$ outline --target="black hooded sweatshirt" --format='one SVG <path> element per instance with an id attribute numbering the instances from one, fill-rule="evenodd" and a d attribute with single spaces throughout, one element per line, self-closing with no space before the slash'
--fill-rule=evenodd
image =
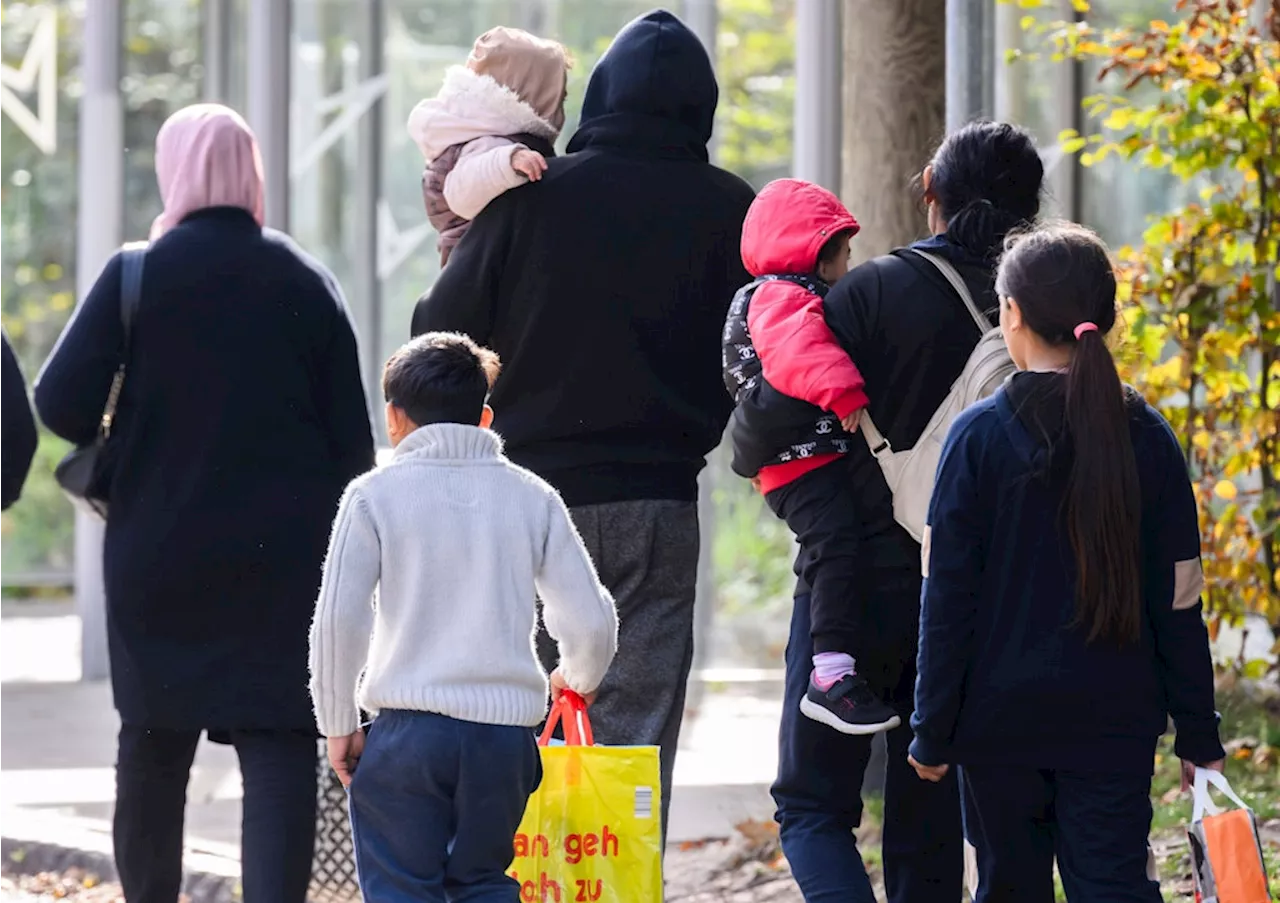
<path id="1" fill-rule="evenodd" d="M 720 381 L 720 335 L 733 293 L 750 280 L 739 257 L 741 226 L 754 191 L 740 179 L 707 163 L 718 90 L 711 64 L 698 38 L 672 14 L 657 10 L 624 26 L 594 69 L 585 94 L 581 124 L 564 157 L 552 159 L 542 180 L 501 195 L 476 218 L 434 286 L 416 305 L 411 332 L 459 331 L 499 352 L 504 367 L 490 400 L 510 458 L 548 480 L 572 506 L 644 499 L 694 500 L 697 474 L 721 437 L 733 404 Z"/>
<path id="2" fill-rule="evenodd" d="M 3 335 L 2 343 L 3 381 L 3 417 L 2 482 L 3 508 L 7 509 L 19 498 L 37 447 L 37 432 L 25 382 L 7 335 Z"/>

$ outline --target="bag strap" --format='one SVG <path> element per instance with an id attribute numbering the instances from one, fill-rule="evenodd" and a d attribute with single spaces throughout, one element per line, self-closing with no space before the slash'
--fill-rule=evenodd
<path id="1" fill-rule="evenodd" d="M 564 690 L 558 700 L 552 705 L 543 731 L 538 741 L 538 745 L 544 747 L 549 745 L 555 728 L 558 724 L 564 724 L 565 744 L 571 746 L 590 746 L 594 744 L 593 733 L 587 713 L 587 704 L 581 696 L 572 690 Z"/>
<path id="2" fill-rule="evenodd" d="M 132 327 L 140 301 L 142 281 L 147 243 L 129 243 L 121 249 L 120 315 L 124 337 L 124 355 L 113 377 L 100 423 L 100 436 L 104 442 L 110 435 L 122 389 L 130 353 Z"/>
<path id="3" fill-rule="evenodd" d="M 1193 785 L 1193 806 L 1192 823 L 1198 822 L 1207 813 L 1211 816 L 1220 814 L 1223 810 L 1209 797 L 1208 784 L 1219 790 L 1240 809 L 1251 809 L 1233 790 L 1223 774 L 1214 770 L 1196 767 Z"/>
<path id="4" fill-rule="evenodd" d="M 943 258 L 915 248 L 907 248 L 905 250 L 927 261 L 934 266 L 958 295 L 982 335 L 986 335 L 991 328 L 991 324 L 978 308 L 967 285 L 961 275 L 951 263 Z M 869 414 L 868 409 L 863 408 L 859 421 L 859 430 L 863 435 L 873 456 L 878 459 L 893 452 L 892 446 L 876 427 Z"/>
<path id="5" fill-rule="evenodd" d="M 120 315 L 124 330 L 126 358 L 130 347 L 132 326 L 140 301 L 142 283 L 147 243 L 131 243 L 124 246 L 121 252 L 121 262 Z"/>
<path id="6" fill-rule="evenodd" d="M 909 252 L 931 263 L 942 275 L 960 297 L 971 317 L 979 329 L 980 333 L 984 335 L 992 328 L 990 323 L 978 308 L 967 285 L 959 273 L 951 263 L 943 258 L 915 248 L 907 248 Z"/>

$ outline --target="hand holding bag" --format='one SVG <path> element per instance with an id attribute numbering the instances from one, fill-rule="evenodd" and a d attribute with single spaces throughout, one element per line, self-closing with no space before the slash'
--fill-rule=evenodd
<path id="1" fill-rule="evenodd" d="M 109 446 L 130 353 L 132 324 L 139 304 L 146 248 L 145 243 L 125 245 L 121 252 L 120 314 L 124 337 L 124 354 L 111 383 L 97 435 L 92 443 L 77 448 L 68 453 L 55 469 L 55 478 L 77 507 L 105 520 L 107 516 L 110 488 L 114 472 Z"/>
<path id="2" fill-rule="evenodd" d="M 520 899 L 594 903 L 663 903 L 662 836 L 658 804 L 660 792 L 658 747 L 595 747 L 585 701 L 572 691 L 565 691 L 553 705 L 539 743 L 543 770 L 542 783 L 530 798 L 514 842 L 514 858 L 508 873 L 520 885 Z M 552 734 L 557 724 L 563 724 L 565 744 L 552 746 Z"/>
<path id="3" fill-rule="evenodd" d="M 1197 903 L 1267 903 L 1271 900 L 1255 815 L 1232 789 L 1223 774 L 1213 770 L 1196 767 L 1193 786 L 1193 816 L 1188 832 Z M 1210 799 L 1208 787 L 1211 783 L 1239 808 L 1223 811 Z"/>

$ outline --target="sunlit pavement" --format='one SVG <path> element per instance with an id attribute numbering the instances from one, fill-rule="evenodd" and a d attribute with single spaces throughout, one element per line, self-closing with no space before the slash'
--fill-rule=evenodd
<path id="1" fill-rule="evenodd" d="M 119 724 L 106 682 L 79 683 L 79 622 L 69 606 L 60 603 L 6 604 L 0 627 L 0 803 L 8 814 L 5 822 L 26 821 L 48 828 L 62 818 L 91 833 L 105 833 L 113 808 L 115 739 Z M 676 769 L 670 841 L 729 836 L 740 820 L 767 818 L 771 810 L 767 787 L 776 767 L 776 727 L 779 711 L 775 683 L 728 683 L 741 689 L 727 690 L 721 679 L 740 680 L 742 675 L 718 675 L 715 690 L 701 694 L 696 715 L 687 721 Z M 233 749 L 204 742 L 198 752 L 188 792 L 187 836 L 189 846 L 225 853 L 238 843 L 241 785 Z"/>

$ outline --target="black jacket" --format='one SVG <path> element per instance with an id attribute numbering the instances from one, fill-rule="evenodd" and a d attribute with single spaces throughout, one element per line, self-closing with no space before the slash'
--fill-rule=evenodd
<path id="1" fill-rule="evenodd" d="M 719 442 L 733 403 L 722 387 L 718 352 L 725 316 L 733 293 L 750 279 L 739 258 L 740 232 L 753 192 L 742 180 L 706 162 L 718 91 L 708 56 L 694 34 L 668 12 L 654 12 L 625 26 L 594 70 L 585 95 L 581 127 L 570 142 L 567 156 L 551 160 L 542 181 L 504 193 L 476 218 L 436 283 L 415 309 L 411 331 L 459 330 L 500 353 L 504 367 L 491 400 L 511 459 L 549 480 L 572 506 L 638 499 L 693 500 L 704 458 Z"/>
<path id="2" fill-rule="evenodd" d="M 353 333 L 342 296 L 331 274 L 281 234 L 263 230 L 241 209 L 217 208 L 197 212 L 157 240 L 147 252 L 141 296 L 113 440 L 120 442 L 105 544 L 108 639 L 116 707 L 125 723 L 154 727 L 232 729 L 315 729 L 307 687 L 308 634 L 329 531 L 339 496 L 349 480 L 373 465 L 374 448 Z M 78 445 L 93 439 L 110 383 L 123 349 L 119 307 L 120 259 L 111 260 L 67 327 L 36 385 L 36 406 L 51 431 Z"/>
<path id="3" fill-rule="evenodd" d="M 912 254 L 894 253 L 860 264 L 833 286 L 824 298 L 825 321 L 864 377 L 871 416 L 896 450 L 912 447 L 955 381 L 981 336 L 960 298 L 931 263 Z M 871 614 L 867 627 L 874 653 L 859 659 L 859 671 L 878 691 L 900 693 L 903 670 L 916 660 L 921 576 L 921 547 L 893 518 L 892 494 L 862 435 L 854 434 L 844 461 L 829 466 L 844 466 L 854 489 L 847 498 L 857 508 L 860 525 L 854 566 L 861 577 L 857 589 Z M 994 326 L 997 304 L 991 265 L 936 237 L 915 246 L 948 259 L 959 270 L 980 309 L 991 311 Z M 808 562 L 797 560 L 796 571 L 800 574 Z M 732 429 L 739 428 L 737 411 Z"/>
<path id="4" fill-rule="evenodd" d="M 739 290 L 732 301 L 723 332 L 722 359 L 724 383 L 736 403 L 730 435 L 732 453 L 731 468 L 736 475 L 753 478 L 764 468 L 815 456 L 848 453 L 852 438 L 843 428 L 837 416 L 807 402 L 785 395 L 764 379 L 762 366 L 749 333 L 748 320 L 750 304 L 756 290 L 767 280 L 778 279 L 790 281 L 819 296 L 824 296 L 830 288 L 815 276 L 763 276 Z"/>
<path id="5" fill-rule="evenodd" d="M 2 390 L 3 394 L 2 435 L 2 448 L 0 452 L 0 471 L 2 478 L 3 509 L 8 509 L 20 496 L 37 447 L 37 432 L 24 379 L 6 333 L 3 337 L 2 358 Z"/>

